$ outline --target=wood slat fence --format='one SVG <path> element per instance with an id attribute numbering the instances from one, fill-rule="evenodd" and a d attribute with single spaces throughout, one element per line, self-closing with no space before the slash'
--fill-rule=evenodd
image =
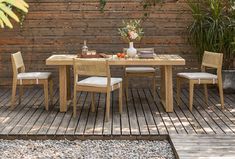
<path id="1" fill-rule="evenodd" d="M 87 1 L 83 0 L 28 0 L 30 8 L 21 28 L 17 23 L 13 30 L 5 29 L 0 29 L 0 85 L 6 85 L 11 84 L 12 75 L 11 68 L 10 53 L 18 51 L 22 51 L 27 70 L 34 71 L 50 71 L 57 73 L 56 69 L 50 66 L 45 65 L 46 58 L 53 54 L 75 54 L 80 52 L 84 40 L 87 40 L 89 49 L 94 49 L 100 52 L 115 53 L 121 51 L 123 47 L 128 47 L 128 44 L 121 39 L 117 29 L 122 26 L 122 20 L 135 19 L 139 19 L 143 16 L 145 12 L 139 2 L 134 0 L 125 1 L 123 0 L 109 0 L 103 13 L 99 11 L 99 0 L 91 0 Z M 197 68 L 198 64 L 196 55 L 187 43 L 186 28 L 191 19 L 190 13 L 184 0 L 168 0 L 161 4 L 157 4 L 157 6 L 149 10 L 150 16 L 144 21 L 143 26 L 145 34 L 141 42 L 135 43 L 135 47 L 155 47 L 156 53 L 167 54 L 178 54 L 187 60 L 187 65 L 176 69 L 181 70 L 187 68 Z M 121 68 L 114 68 L 113 72 L 117 75 L 121 74 Z"/>

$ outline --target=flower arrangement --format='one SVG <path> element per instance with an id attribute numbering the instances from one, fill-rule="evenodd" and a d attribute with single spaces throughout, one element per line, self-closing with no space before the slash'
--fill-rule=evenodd
<path id="1" fill-rule="evenodd" d="M 141 28 L 141 20 L 131 20 L 128 22 L 123 21 L 124 28 L 123 26 L 123 28 L 119 28 L 118 30 L 120 35 L 121 35 L 123 39 L 128 41 L 130 42 L 134 42 L 132 41 L 139 40 L 137 41 L 141 40 L 142 37 L 144 33 L 143 30 L 143 28 Z"/>

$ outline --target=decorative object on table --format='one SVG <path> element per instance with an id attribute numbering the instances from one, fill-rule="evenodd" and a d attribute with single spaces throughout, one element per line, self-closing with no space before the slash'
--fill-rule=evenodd
<path id="1" fill-rule="evenodd" d="M 140 58 L 149 59 L 153 59 L 154 57 L 154 52 L 149 50 L 147 51 L 139 51 L 138 54 L 139 59 Z"/>
<path id="2" fill-rule="evenodd" d="M 142 28 L 141 27 L 141 20 L 131 20 L 128 22 L 123 21 L 124 26 L 123 28 L 119 28 L 118 30 L 120 35 L 121 35 L 123 39 L 129 42 L 129 48 L 127 49 L 127 53 L 128 57 L 134 58 L 135 56 L 136 58 L 137 51 L 134 47 L 134 46 L 133 42 L 136 41 L 142 40 L 141 39 L 144 33 Z"/>
<path id="3" fill-rule="evenodd" d="M 100 54 L 88 54 L 90 55 L 86 54 L 78 54 L 78 56 L 76 57 L 81 58 L 106 58 L 109 56 L 103 53 L 98 53 Z"/>
<path id="4" fill-rule="evenodd" d="M 117 53 L 117 57 L 120 58 L 125 58 L 125 53 Z"/>
<path id="5" fill-rule="evenodd" d="M 86 43 L 88 42 L 85 40 L 84 39 L 84 43 L 82 49 L 82 54 L 85 55 L 88 53 L 88 48 Z"/>

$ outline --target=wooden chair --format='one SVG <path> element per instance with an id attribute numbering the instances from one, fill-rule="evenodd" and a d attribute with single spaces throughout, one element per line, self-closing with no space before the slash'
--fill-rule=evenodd
<path id="1" fill-rule="evenodd" d="M 180 91 L 181 87 L 180 86 L 182 81 L 184 80 L 189 81 L 189 107 L 190 111 L 192 111 L 193 101 L 193 97 L 194 85 L 197 84 L 202 84 L 204 85 L 204 89 L 205 97 L 206 104 L 208 104 L 208 97 L 207 84 L 216 84 L 218 85 L 222 109 L 224 109 L 224 101 L 222 83 L 222 76 L 221 69 L 222 71 L 223 54 L 219 53 L 216 53 L 205 51 L 203 57 L 201 68 L 201 72 L 187 73 L 178 73 L 177 76 L 177 104 L 180 105 Z M 209 73 L 206 72 L 206 67 L 218 69 L 217 70 L 217 75 Z"/>
<path id="2" fill-rule="evenodd" d="M 153 67 L 125 67 L 125 84 L 126 96 L 128 100 L 128 92 L 129 82 L 129 78 L 140 77 L 148 77 L 153 79 L 153 91 L 154 101 L 156 98 L 156 69 Z M 144 51 L 150 51 L 154 52 L 154 48 L 137 48 L 137 52 Z M 124 47 L 123 52 L 126 52 L 127 50 L 127 48 L 125 48 Z"/>
<path id="3" fill-rule="evenodd" d="M 81 59 L 75 58 L 74 61 L 73 65 L 74 69 L 74 89 L 73 110 L 73 114 L 75 118 L 76 116 L 76 92 L 78 91 L 82 91 L 91 92 L 92 109 L 91 109 L 93 113 L 95 111 L 95 107 L 94 94 L 96 92 L 102 93 L 106 93 L 107 94 L 106 99 L 106 111 L 105 120 L 107 121 L 109 120 L 110 108 L 110 93 L 115 90 L 119 88 L 119 111 L 121 114 L 122 110 L 122 78 L 111 78 L 110 72 L 110 68 L 108 63 L 109 62 L 104 59 Z M 86 76 L 92 76 L 80 81 L 78 81 L 78 76 L 81 76 L 79 75 Z"/>
<path id="4" fill-rule="evenodd" d="M 12 96 L 12 107 L 13 109 L 15 104 L 15 100 L 17 85 L 21 86 L 20 87 L 19 94 L 19 103 L 21 103 L 21 98 L 23 94 L 23 85 L 43 85 L 44 87 L 45 103 L 45 107 L 47 111 L 49 109 L 48 104 L 48 84 L 50 87 L 49 86 L 50 92 L 50 99 L 51 105 L 53 102 L 53 83 L 50 72 L 25 72 L 25 67 L 21 53 L 22 52 L 18 52 L 11 55 L 11 56 L 13 71 L 13 77 Z"/>

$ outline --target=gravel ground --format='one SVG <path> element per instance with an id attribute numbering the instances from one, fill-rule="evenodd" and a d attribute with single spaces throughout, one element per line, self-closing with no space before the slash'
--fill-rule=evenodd
<path id="1" fill-rule="evenodd" d="M 19 159 L 17 158 L 38 159 L 59 158 L 63 159 L 68 158 L 95 159 L 142 159 L 146 158 L 155 159 L 173 159 L 175 158 L 170 145 L 168 141 L 151 141 L 137 140 L 133 141 L 123 140 L 103 140 L 105 141 L 97 140 L 87 140 L 83 141 L 77 140 L 73 141 L 63 140 L 39 140 L 35 141 L 29 140 L 0 140 L 0 158 L 4 158 Z"/>

